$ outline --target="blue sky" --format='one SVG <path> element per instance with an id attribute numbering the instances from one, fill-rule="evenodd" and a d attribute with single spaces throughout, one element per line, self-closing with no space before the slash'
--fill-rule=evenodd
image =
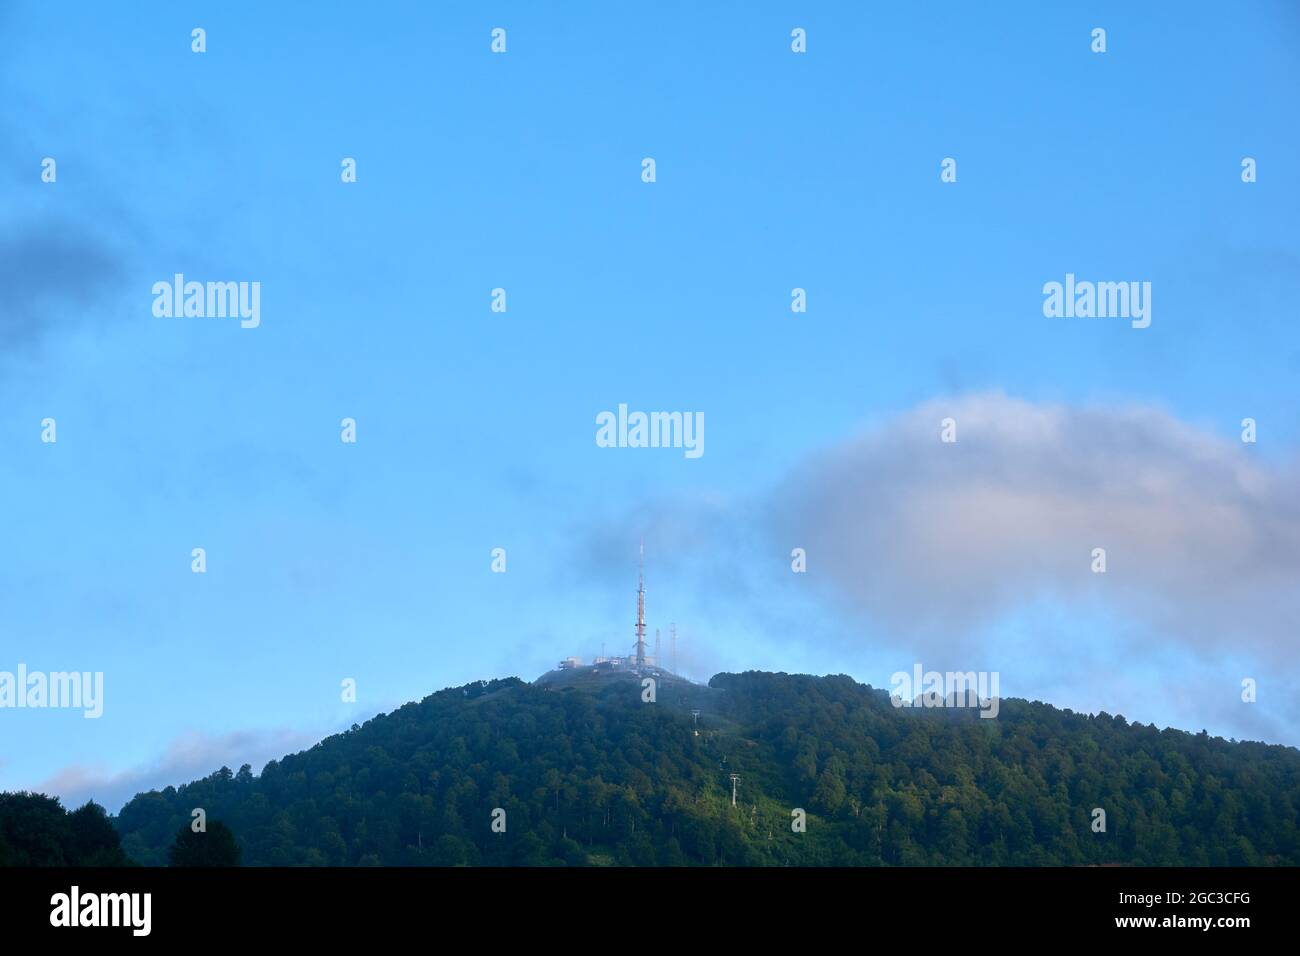
<path id="1" fill-rule="evenodd" d="M 1290 3 L 1214 4 L 666 4 L 615 11 L 603 4 L 373 4 L 291 11 L 252 4 L 17 5 L 0 11 L 0 295 L 0 669 L 104 671 L 106 713 L 0 709 L 0 788 L 39 787 L 116 806 L 134 790 L 268 758 L 439 687 L 497 675 L 537 676 L 559 658 L 632 643 L 637 538 L 646 537 L 651 627 L 679 624 L 683 670 L 700 679 L 729 668 L 848 673 L 877 687 L 914 663 L 1001 671 L 1003 694 L 1232 736 L 1300 743 L 1294 694 L 1300 526 L 1296 513 L 1300 156 L 1300 12 Z M 151 286 L 179 272 L 192 279 L 261 282 L 261 324 L 153 316 Z M 704 412 L 707 453 L 596 447 L 594 418 L 617 407 Z M 1153 283 L 1153 323 L 1043 317 L 1041 287 L 1065 277 Z M 949 414 L 971 426 L 941 465 L 937 421 Z M 1109 544 L 1108 576 L 1087 573 L 1087 553 Z M 1257 704 L 1238 701 L 1242 676 L 1261 681 Z M 789 551 L 808 548 L 808 574 L 791 574 Z M 1258 444 L 1237 440 L 1245 416 L 1259 421 Z M 790 313 L 791 288 L 807 289 L 808 313 Z M 190 573 L 191 548 L 207 549 L 208 573 Z M 357 444 L 339 441 L 341 418 L 357 419 Z M 807 29 L 808 53 L 790 52 L 792 28 Z M 57 444 L 39 441 L 43 418 L 58 420 Z M 507 29 L 507 53 L 490 53 L 492 28 Z M 358 182 L 340 183 L 342 158 L 356 158 Z M 958 160 L 958 182 L 939 182 L 944 157 Z M 507 549 L 508 572 L 490 573 L 494 547 Z M 192 28 L 207 29 L 207 53 L 191 53 Z M 1258 160 L 1258 183 L 1240 181 L 1245 156 Z M 508 313 L 488 309 L 495 287 L 507 289 Z M 358 681 L 357 704 L 339 701 L 345 677 Z M 39 178 L 45 156 L 58 160 L 57 183 Z M 1096 26 L 1107 29 L 1107 53 L 1089 50 Z M 657 182 L 640 181 L 645 156 L 657 160 Z M 939 533 L 920 533 L 953 501 Z"/>

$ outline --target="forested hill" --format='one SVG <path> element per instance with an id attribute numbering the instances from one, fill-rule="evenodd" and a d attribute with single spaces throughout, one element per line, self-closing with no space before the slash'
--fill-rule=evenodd
<path id="1" fill-rule="evenodd" d="M 197 806 L 234 829 L 245 865 L 792 864 L 1300 864 L 1300 750 L 1129 724 L 1121 717 L 1079 715 L 1037 703 L 1003 699 L 996 719 L 979 719 L 972 711 L 895 709 L 885 693 L 844 678 L 752 673 L 716 675 L 708 686 L 665 685 L 656 703 L 644 703 L 635 681 L 560 690 L 509 679 L 444 690 L 265 767 L 261 775 L 223 770 L 186 786 L 138 795 L 115 818 L 126 854 L 144 864 L 164 864 L 168 848 Z M 794 810 L 806 811 L 806 832 L 791 830 Z M 1105 832 L 1093 832 L 1094 808 L 1105 810 Z M 505 832 L 493 832 L 494 809 L 504 809 Z M 731 773 L 739 773 L 737 808 L 731 807 Z M 690 709 L 702 710 L 696 737 Z"/>

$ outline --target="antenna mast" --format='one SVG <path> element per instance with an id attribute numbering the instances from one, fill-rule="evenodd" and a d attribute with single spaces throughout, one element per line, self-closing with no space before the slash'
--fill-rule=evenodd
<path id="1" fill-rule="evenodd" d="M 639 572 L 636 633 L 637 639 L 635 647 L 635 662 L 637 666 L 644 666 L 646 654 L 645 635 L 645 600 L 644 577 L 644 540 L 642 539 L 640 545 Z"/>

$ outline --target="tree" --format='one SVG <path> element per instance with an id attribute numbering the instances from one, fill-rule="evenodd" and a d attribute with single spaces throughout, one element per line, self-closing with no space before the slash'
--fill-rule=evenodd
<path id="1" fill-rule="evenodd" d="M 130 862 L 121 848 L 120 836 L 114 827 L 104 807 L 91 801 L 69 815 L 75 863 L 74 865 L 108 867 L 128 865 Z"/>
<path id="2" fill-rule="evenodd" d="M 71 829 L 66 813 L 57 799 L 42 794 L 22 793 L 0 793 L 0 840 L 8 847 L 5 851 L 7 859 L 0 861 L 9 866 L 67 866 L 75 862 L 71 852 L 73 841 Z"/>
<path id="3" fill-rule="evenodd" d="M 183 826 L 178 833 L 169 855 L 170 865 L 174 867 L 232 867 L 240 865 L 241 851 L 230 828 L 221 821 L 209 821 L 205 832 L 195 832 L 189 824 Z"/>

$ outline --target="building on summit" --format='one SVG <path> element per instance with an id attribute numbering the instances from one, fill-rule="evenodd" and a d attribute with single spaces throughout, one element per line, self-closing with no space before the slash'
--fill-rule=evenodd
<path id="1" fill-rule="evenodd" d="M 634 675 L 651 674 L 665 674 L 676 676 L 659 664 L 659 637 L 656 629 L 655 654 L 648 653 L 646 638 L 647 627 L 645 607 L 644 544 L 643 540 L 640 545 L 636 620 L 634 628 L 635 640 L 627 655 L 605 656 L 604 652 L 594 658 L 591 665 L 584 665 L 581 659 L 575 656 L 567 657 L 558 662 L 556 669 L 540 679 L 545 681 L 563 672 L 584 672 L 596 674 L 615 672 Z M 672 627 L 672 646 L 674 657 L 676 648 L 676 631 L 675 623 Z"/>

